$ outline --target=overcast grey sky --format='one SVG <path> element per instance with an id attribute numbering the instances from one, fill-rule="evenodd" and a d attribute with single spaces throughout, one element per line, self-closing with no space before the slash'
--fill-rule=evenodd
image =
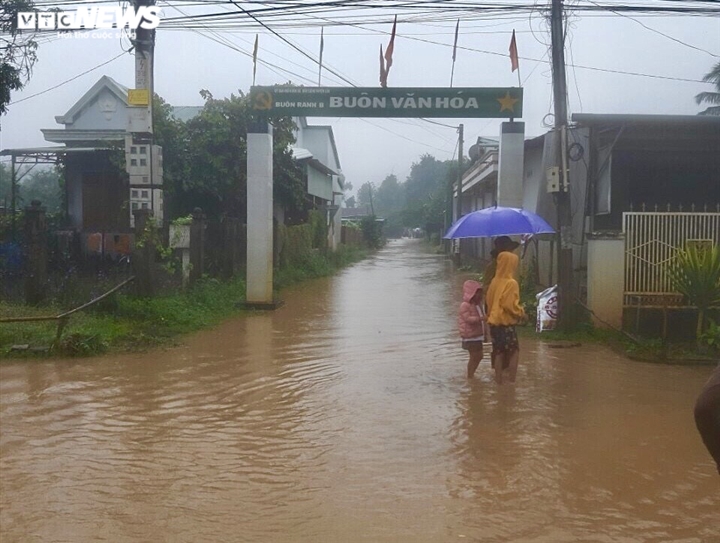
<path id="1" fill-rule="evenodd" d="M 568 66 L 569 113 L 695 114 L 702 109 L 693 99 L 696 93 L 713 88 L 699 81 L 720 58 L 720 18 L 692 16 L 623 17 L 609 13 L 577 16 L 570 8 L 566 60 L 570 65 L 647 74 L 694 81 L 682 81 L 613 73 Z M 258 65 L 256 83 L 263 86 L 291 81 L 308 85 L 317 83 L 317 65 L 267 31 L 248 28 L 235 32 L 165 30 L 161 21 L 157 35 L 155 80 L 156 92 L 173 105 L 201 105 L 200 89 L 208 89 L 219 99 L 239 90 L 247 92 L 252 82 L 252 59 L 216 41 L 221 40 L 251 54 L 255 33 L 259 33 L 259 57 L 308 79 L 304 80 Z M 40 128 L 59 128 L 53 117 L 63 114 L 104 74 L 127 86 L 133 87 L 134 59 L 128 54 L 51 91 L 32 97 L 115 57 L 128 48 L 128 40 L 73 37 L 42 42 L 32 78 L 23 91 L 14 93 L 7 115 L 3 115 L 0 148 L 53 145 L 44 140 Z M 461 21 L 454 81 L 454 87 L 517 87 L 517 73 L 511 73 L 508 51 L 512 29 L 516 30 L 524 92 L 524 118 L 527 137 L 540 135 L 552 121 L 552 90 L 549 60 L 549 27 L 539 10 L 529 15 Z M 413 162 L 426 152 L 440 159 L 452 159 L 457 145 L 456 124 L 465 123 L 466 150 L 479 136 L 497 138 L 500 120 L 470 119 L 434 119 L 450 128 L 412 119 L 360 119 L 310 118 L 310 124 L 332 124 L 345 177 L 357 188 L 368 180 L 378 184 L 391 172 L 404 181 Z M 394 61 L 389 77 L 389 87 L 449 87 L 455 20 L 449 19 L 412 24 L 401 14 L 398 24 Z M 378 87 L 378 54 L 380 45 L 387 46 L 388 36 L 377 32 L 390 32 L 392 12 L 388 12 L 385 25 L 362 25 L 371 31 L 346 26 L 325 28 L 324 62 L 358 86 Z M 278 29 L 284 36 L 315 57 L 319 51 L 319 28 Z M 323 86 L 345 86 L 349 85 L 324 71 Z M 180 15 L 173 7 L 163 7 L 163 17 Z"/>

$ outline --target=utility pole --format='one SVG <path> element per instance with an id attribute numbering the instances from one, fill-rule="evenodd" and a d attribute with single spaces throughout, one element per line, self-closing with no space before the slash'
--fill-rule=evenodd
<path id="1" fill-rule="evenodd" d="M 17 239 L 16 221 L 17 191 L 17 179 L 16 156 L 13 152 L 11 156 L 11 230 L 11 241 L 14 243 Z"/>
<path id="2" fill-rule="evenodd" d="M 560 236 L 558 252 L 559 319 L 558 326 L 560 330 L 567 330 L 572 327 L 573 321 L 574 292 L 573 283 L 572 222 L 570 191 L 567 166 L 567 96 L 564 51 L 563 0 L 552 0 L 551 13 L 552 68 L 555 124 L 555 151 L 556 165 L 559 169 L 559 190 L 556 194 L 557 222 Z"/>
<path id="3" fill-rule="evenodd" d="M 149 97 L 147 108 L 149 117 L 148 120 L 149 134 L 152 134 L 152 102 L 154 90 L 154 61 L 155 29 L 147 29 L 140 26 L 135 31 L 135 39 L 132 41 L 135 49 L 135 89 L 148 89 Z M 136 11 L 143 7 L 153 6 L 156 0 L 133 0 L 133 6 Z"/>
<path id="4" fill-rule="evenodd" d="M 160 209 L 156 209 L 156 185 L 162 186 L 161 174 L 158 167 L 156 172 L 155 163 L 160 164 L 159 156 L 154 156 L 153 116 L 154 76 L 154 50 L 156 30 L 138 26 L 135 30 L 135 35 L 132 41 L 135 53 L 135 72 L 134 91 L 136 98 L 130 105 L 129 112 L 130 116 L 128 130 L 131 135 L 126 142 L 126 154 L 129 158 L 130 190 L 131 214 L 137 209 L 149 209 L 154 212 L 156 218 L 160 216 Z M 155 0 L 132 0 L 132 6 L 135 11 L 155 5 Z M 142 161 L 145 157 L 140 157 L 139 162 L 133 165 L 132 160 L 132 150 L 147 150 L 145 167 Z M 149 204 L 143 199 L 134 199 L 133 195 L 147 193 L 149 188 Z"/>
<path id="5" fill-rule="evenodd" d="M 462 187 L 463 165 L 463 154 L 464 132 L 464 125 L 460 124 L 458 127 L 459 140 L 458 141 L 458 181 L 456 211 L 456 220 L 460 219 L 462 214 Z"/>

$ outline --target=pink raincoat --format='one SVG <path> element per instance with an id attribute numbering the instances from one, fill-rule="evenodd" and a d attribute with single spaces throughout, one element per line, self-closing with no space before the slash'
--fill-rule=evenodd
<path id="1" fill-rule="evenodd" d="M 460 306 L 457 321 L 461 339 L 475 339 L 484 337 L 484 330 L 485 316 L 482 311 L 482 299 L 476 299 L 477 304 L 470 301 L 477 292 L 482 293 L 482 287 L 479 282 L 472 280 L 466 280 L 463 286 L 463 301 Z"/>

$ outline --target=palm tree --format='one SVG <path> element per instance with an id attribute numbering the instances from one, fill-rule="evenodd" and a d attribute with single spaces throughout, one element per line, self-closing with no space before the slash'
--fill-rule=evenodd
<path id="1" fill-rule="evenodd" d="M 685 296 L 689 303 L 698 309 L 698 317 L 696 329 L 696 340 L 700 346 L 700 337 L 703 333 L 705 316 L 710 308 L 720 306 L 720 247 L 702 248 L 695 245 L 690 245 L 685 250 L 678 249 L 676 257 L 669 270 L 669 275 L 674 288 L 681 294 Z"/>
<path id="2" fill-rule="evenodd" d="M 712 69 L 712 70 L 703 77 L 703 81 L 710 83 L 713 83 L 717 92 L 702 92 L 696 95 L 695 97 L 697 104 L 707 103 L 712 105 L 698 114 L 701 115 L 711 115 L 720 116 L 720 61 Z"/>

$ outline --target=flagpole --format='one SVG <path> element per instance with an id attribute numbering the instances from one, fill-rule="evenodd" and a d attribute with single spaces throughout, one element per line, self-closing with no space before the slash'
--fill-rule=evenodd
<path id="1" fill-rule="evenodd" d="M 323 41 L 324 33 L 324 27 L 321 27 L 320 47 L 319 60 L 318 86 L 319 88 L 321 85 L 321 80 L 322 64 L 324 44 L 324 39 Z"/>
<path id="2" fill-rule="evenodd" d="M 520 72 L 519 63 L 518 64 L 518 70 L 517 68 L 518 76 L 518 87 L 522 87 Z"/>
<path id="3" fill-rule="evenodd" d="M 456 54 L 458 37 L 459 25 L 460 20 L 458 18 L 456 25 L 454 40 L 452 60 L 453 60 L 451 72 L 450 88 L 453 88 L 454 71 L 456 59 Z"/>

